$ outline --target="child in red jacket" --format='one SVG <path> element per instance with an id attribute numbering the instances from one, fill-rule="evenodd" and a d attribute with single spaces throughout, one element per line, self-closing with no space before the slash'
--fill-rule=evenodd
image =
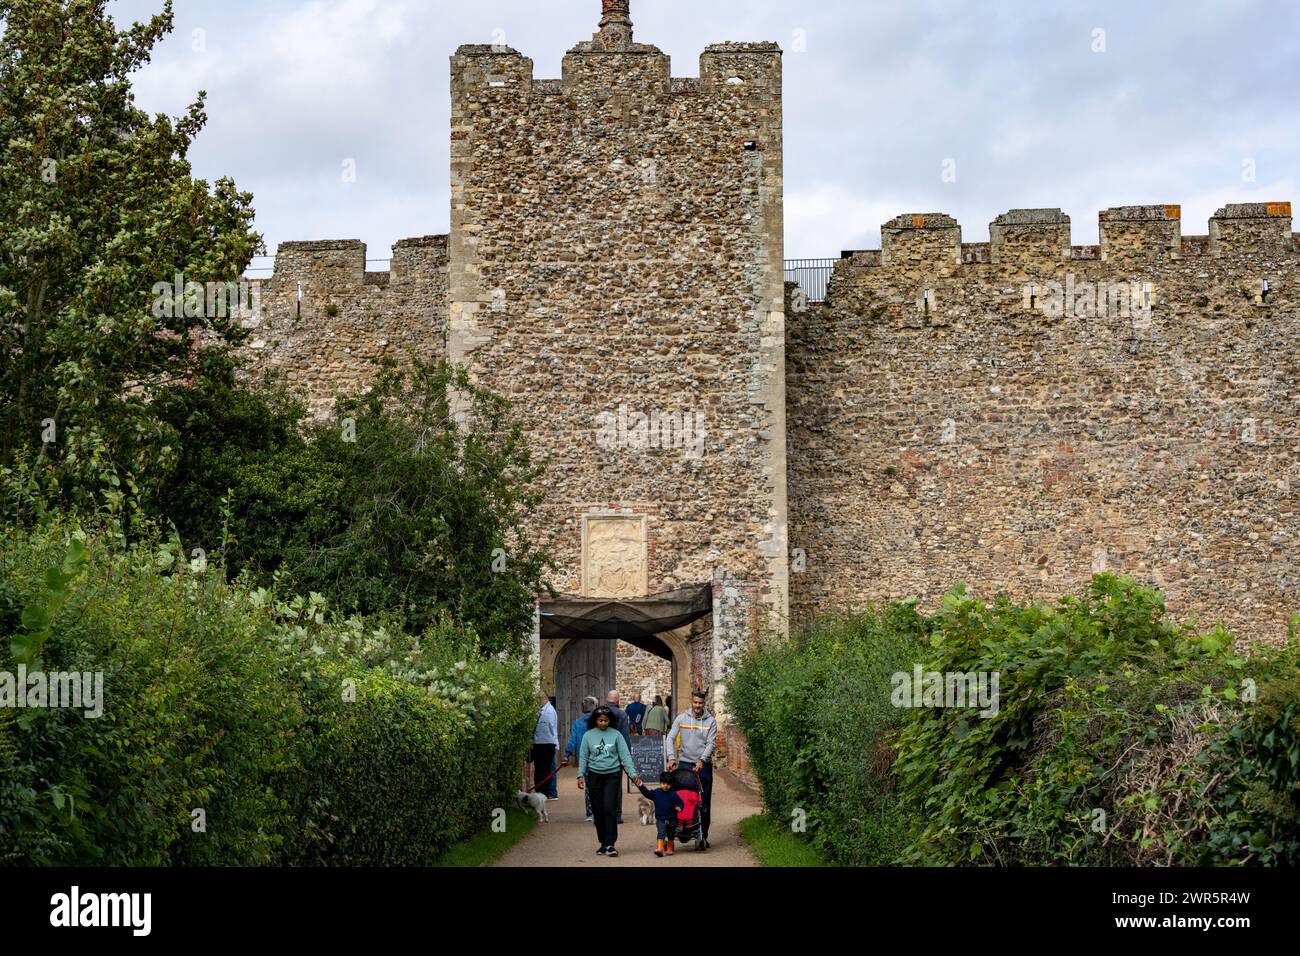
<path id="1" fill-rule="evenodd" d="M 686 789 L 682 789 L 673 792 L 682 801 L 682 807 L 678 813 L 678 829 L 686 827 L 690 825 L 700 804 L 701 796 L 697 791 Z M 671 855 L 673 851 L 673 844 L 671 838 L 667 845 L 667 853 Z"/>

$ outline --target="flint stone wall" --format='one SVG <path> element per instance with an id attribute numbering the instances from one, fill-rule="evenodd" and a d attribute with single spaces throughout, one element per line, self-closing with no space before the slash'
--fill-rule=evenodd
<path id="1" fill-rule="evenodd" d="M 376 358 L 387 356 L 404 363 L 413 354 L 428 362 L 445 356 L 448 271 L 447 236 L 431 236 L 404 240 L 394 245 L 389 272 L 366 271 L 366 245 L 354 240 L 281 243 L 277 251 L 273 274 L 270 279 L 256 280 L 258 306 L 242 322 L 250 334 L 245 348 L 254 375 L 275 371 L 304 395 L 314 416 L 328 417 L 337 393 L 353 393 L 367 388 L 373 379 Z"/>
<path id="2" fill-rule="evenodd" d="M 1019 599 L 1080 591 L 1098 569 L 1129 575 L 1162 588 L 1176 615 L 1198 612 L 1206 627 L 1221 618 L 1245 640 L 1281 642 L 1290 614 L 1300 610 L 1300 579 L 1293 553 L 1299 534 L 1300 241 L 1292 234 L 1289 203 L 1227 206 L 1212 219 L 1208 236 L 1180 236 L 1178 206 L 1126 207 L 1101 214 L 1101 248 L 1069 246 L 1068 219 L 1057 210 L 1020 210 L 998 218 L 990 245 L 963 246 L 956 222 L 935 214 L 899 217 L 882 230 L 885 249 L 844 258 L 835 270 L 826 301 L 790 318 L 787 343 L 792 547 L 806 554 L 806 571 L 792 575 L 792 615 L 799 620 L 828 605 L 919 596 L 928 609 L 958 580 L 987 600 L 1003 591 Z"/>

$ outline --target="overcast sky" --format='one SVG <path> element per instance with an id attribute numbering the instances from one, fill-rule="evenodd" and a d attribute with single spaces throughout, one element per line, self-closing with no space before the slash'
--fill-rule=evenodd
<path id="1" fill-rule="evenodd" d="M 670 53 L 674 76 L 695 76 L 704 45 L 725 40 L 773 40 L 784 48 L 786 257 L 834 257 L 843 249 L 878 248 L 880 224 L 902 212 L 946 212 L 960 220 L 965 241 L 985 241 L 990 219 L 1009 208 L 1061 206 L 1072 218 L 1075 244 L 1096 243 L 1098 210 L 1120 204 L 1181 203 L 1186 234 L 1204 234 L 1208 216 L 1226 202 L 1300 199 L 1300 4 L 1292 0 L 1092 0 L 703 0 L 631 0 L 636 39 Z M 180 114 L 198 89 L 207 89 L 210 121 L 191 154 L 198 176 L 230 175 L 256 198 L 257 226 L 271 249 L 285 240 L 361 238 L 372 258 L 387 258 L 396 239 L 447 232 L 449 217 L 449 56 L 460 43 L 506 42 L 534 60 L 536 78 L 559 77 L 563 52 L 596 30 L 599 0 L 176 0 L 176 28 L 137 77 L 137 101 L 146 110 Z M 161 0 L 111 0 L 110 9 L 120 22 L 144 18 L 161 7 Z M 356 161 L 356 182 L 343 182 L 342 163 Z"/>

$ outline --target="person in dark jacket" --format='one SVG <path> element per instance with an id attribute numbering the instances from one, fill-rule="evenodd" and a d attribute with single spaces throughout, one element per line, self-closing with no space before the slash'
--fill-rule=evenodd
<path id="1" fill-rule="evenodd" d="M 634 695 L 634 699 L 628 706 L 626 710 L 631 726 L 631 733 L 635 735 L 640 735 L 643 733 L 642 726 L 642 721 L 647 709 L 641 698 L 643 696 L 639 693 Z"/>
<path id="2" fill-rule="evenodd" d="M 630 720 L 626 711 L 620 707 L 620 691 L 612 690 L 607 693 L 607 705 L 613 714 L 611 726 L 622 734 L 630 748 Z"/>
<path id="3" fill-rule="evenodd" d="M 607 695 L 607 706 L 611 713 L 611 727 L 621 733 L 630 750 L 631 743 L 630 736 L 630 721 L 626 712 L 619 705 L 621 693 L 617 690 L 610 690 Z M 620 771 L 617 793 L 617 819 L 619 824 L 623 824 L 623 797 L 624 787 Z"/>
<path id="4" fill-rule="evenodd" d="M 637 786 L 642 795 L 653 802 L 655 806 L 655 818 L 657 829 L 657 848 L 654 855 L 661 857 L 674 854 L 674 840 L 676 836 L 678 816 L 684 809 L 684 803 L 680 795 L 672 790 L 674 778 L 673 773 L 664 771 L 660 776 L 658 789 L 652 792 L 643 784 Z"/>
<path id="5" fill-rule="evenodd" d="M 582 739 L 589 727 L 590 715 L 596 708 L 598 704 L 597 698 L 593 696 L 588 696 L 583 699 L 582 706 L 582 714 L 575 718 L 564 750 L 562 766 L 568 766 L 571 760 L 579 754 Z M 584 790 L 586 807 L 586 822 L 593 822 L 593 817 L 590 792 Z"/>

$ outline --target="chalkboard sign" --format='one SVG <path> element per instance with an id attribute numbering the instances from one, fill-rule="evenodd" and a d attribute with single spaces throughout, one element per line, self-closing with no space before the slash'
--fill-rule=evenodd
<path id="1" fill-rule="evenodd" d="M 630 749 L 633 763 L 637 770 L 637 775 L 641 777 L 646 787 L 653 790 L 657 787 L 659 776 L 664 770 L 664 737 L 632 735 Z"/>

